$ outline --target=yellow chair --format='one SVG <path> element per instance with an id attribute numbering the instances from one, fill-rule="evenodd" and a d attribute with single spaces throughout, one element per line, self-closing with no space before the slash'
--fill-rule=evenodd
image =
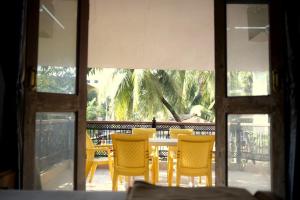
<path id="1" fill-rule="evenodd" d="M 133 128 L 132 130 L 132 134 L 144 134 L 148 135 L 149 138 L 151 138 L 155 137 L 156 129 L 154 128 Z"/>
<path id="2" fill-rule="evenodd" d="M 190 176 L 192 177 L 197 176 L 201 177 L 202 176 L 206 176 L 206 186 L 212 186 L 212 171 L 211 167 L 212 159 L 212 152 L 215 139 L 215 136 L 207 136 L 185 135 L 178 135 L 177 155 L 176 176 L 176 186 L 180 186 L 180 180 L 182 175 L 185 176 Z"/>
<path id="3" fill-rule="evenodd" d="M 113 151 L 114 161 L 113 179 L 112 190 L 117 192 L 118 188 L 118 176 L 144 176 L 145 181 L 149 182 L 149 145 L 148 136 L 144 135 L 139 135 L 117 134 L 112 134 Z"/>
<path id="4" fill-rule="evenodd" d="M 176 158 L 177 147 L 169 147 L 168 150 L 168 166 L 167 175 L 168 185 L 171 186 L 172 186 L 173 174 L 174 165 L 174 161 Z M 194 131 L 192 130 L 194 129 L 182 129 L 170 128 L 169 130 L 170 138 L 177 139 L 178 137 L 178 135 L 192 135 Z"/>
<path id="5" fill-rule="evenodd" d="M 86 166 L 85 175 L 87 179 L 89 175 L 89 183 L 91 183 L 94 176 L 96 170 L 99 165 L 108 165 L 111 176 L 112 174 L 112 170 L 113 164 L 112 166 L 111 149 L 110 151 L 111 146 L 109 145 L 94 145 L 94 144 L 88 134 L 86 134 Z M 95 158 L 95 153 L 97 152 L 104 152 L 109 156 L 106 158 Z"/>
<path id="6" fill-rule="evenodd" d="M 158 182 L 159 174 L 159 160 L 158 149 L 159 148 L 155 147 L 148 148 L 151 149 L 150 158 L 152 161 L 152 163 L 154 171 L 152 174 L 152 183 L 155 184 Z M 149 136 L 147 137 L 150 138 L 155 138 L 156 130 L 156 128 L 133 128 L 132 130 L 132 134 L 143 135 L 141 134 Z"/>

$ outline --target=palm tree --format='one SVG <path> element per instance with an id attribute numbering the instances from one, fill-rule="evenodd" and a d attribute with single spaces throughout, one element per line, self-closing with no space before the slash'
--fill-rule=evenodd
<path id="1" fill-rule="evenodd" d="M 228 73 L 228 91 L 230 95 L 235 96 L 239 96 L 252 95 L 253 83 L 253 72 L 241 71 L 232 71 Z"/>
<path id="2" fill-rule="evenodd" d="M 212 81 L 214 84 L 214 76 L 212 72 L 200 72 L 177 70 L 145 70 L 124 69 L 120 70 L 116 70 L 116 74 L 122 74 L 122 80 L 116 93 L 114 105 L 116 118 L 120 120 L 145 118 L 150 119 L 158 112 L 162 112 L 165 117 L 170 113 L 178 123 L 182 120 L 180 116 L 182 114 L 188 114 L 192 106 L 203 104 L 203 107 L 209 109 L 213 109 L 214 101 L 214 97 L 210 92 L 215 90 L 211 83 Z M 209 92 L 205 90 L 210 89 Z"/>

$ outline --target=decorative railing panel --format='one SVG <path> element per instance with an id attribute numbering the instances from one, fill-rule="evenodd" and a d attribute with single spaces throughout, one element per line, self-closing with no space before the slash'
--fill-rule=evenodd
<path id="1" fill-rule="evenodd" d="M 70 136 L 69 132 L 74 132 L 74 122 L 67 120 L 60 120 L 48 122 L 47 120 L 37 121 L 36 128 L 38 134 L 36 139 L 38 146 L 36 146 L 37 158 L 39 159 L 40 171 L 46 170 L 50 166 L 61 161 L 69 158 L 70 153 L 73 149 L 73 145 L 69 141 L 74 141 Z M 237 164 L 243 165 L 249 161 L 255 163 L 255 161 L 270 161 L 270 135 L 266 134 L 266 130 L 269 126 L 259 126 L 249 125 L 245 124 L 238 124 L 230 127 L 235 130 L 230 130 L 228 145 L 228 158 L 234 158 Z M 156 122 L 154 125 L 153 122 L 130 122 L 124 121 L 120 122 L 116 121 L 87 121 L 87 130 L 95 144 L 111 143 L 111 134 L 116 133 L 124 133 L 131 134 L 131 129 L 139 127 L 149 128 L 156 126 L 158 138 L 169 138 L 169 128 L 189 128 L 194 129 L 196 135 L 215 135 L 215 124 L 209 123 L 188 123 L 166 122 Z M 167 155 L 167 147 L 160 147 L 160 155 L 161 159 L 165 160 Z"/>
<path id="2" fill-rule="evenodd" d="M 228 159 L 234 159 L 233 163 L 234 162 L 242 166 L 250 161 L 255 164 L 256 161 L 270 161 L 270 132 L 269 128 L 270 128 L 268 124 L 262 125 L 257 125 L 250 123 L 233 123 L 229 125 L 228 150 Z"/>
<path id="3" fill-rule="evenodd" d="M 169 138 L 169 128 L 185 128 L 194 129 L 195 134 L 200 135 L 214 135 L 215 131 L 215 125 L 211 123 L 189 123 L 167 122 L 143 122 L 113 121 L 87 121 L 87 130 L 95 144 L 111 144 L 111 134 L 116 133 L 122 133 L 131 134 L 131 130 L 134 128 L 150 128 L 155 127 L 157 131 L 156 136 L 158 138 Z M 164 160 L 166 159 L 168 150 L 167 151 L 167 147 L 160 147 L 159 150 L 160 158 Z"/>
<path id="4" fill-rule="evenodd" d="M 36 163 L 36 167 L 38 167 L 40 172 L 46 171 L 51 167 L 66 160 L 73 160 L 74 150 L 74 119 L 68 120 L 62 119 L 52 120 L 36 120 L 36 146 L 35 151 Z"/>
<path id="5" fill-rule="evenodd" d="M 196 135 L 215 135 L 215 123 L 189 123 L 167 122 L 132 122 L 124 121 L 120 122 L 116 121 L 87 121 L 87 130 L 93 140 L 95 144 L 102 144 L 111 143 L 111 134 L 116 133 L 124 133 L 131 134 L 132 128 L 139 128 L 137 127 L 147 128 L 156 127 L 157 131 L 156 137 L 161 138 L 169 138 L 169 128 L 189 128 L 193 129 Z M 265 134 L 267 126 L 257 126 L 244 123 L 245 124 L 239 124 L 236 126 L 232 126 L 234 131 L 231 130 L 230 140 L 228 144 L 228 153 L 229 158 L 236 158 L 238 164 L 244 164 L 250 160 L 254 162 L 257 161 L 268 161 L 270 157 L 269 149 L 270 143 L 269 135 Z M 167 155 L 167 147 L 160 147 L 160 155 L 161 159 L 165 160 Z"/>
<path id="6" fill-rule="evenodd" d="M 87 121 L 87 129 L 89 134 L 96 144 L 107 143 L 111 143 L 111 139 L 110 135 L 114 133 L 126 133 L 131 134 L 131 130 L 134 128 L 150 128 L 154 127 L 157 129 L 157 133 L 156 137 L 161 138 L 169 138 L 169 128 L 185 128 L 194 129 L 195 134 L 200 135 L 213 135 L 215 131 L 215 125 L 211 123 L 189 123 L 167 122 L 156 122 L 155 124 L 152 122 L 143 122 L 111 121 Z"/>

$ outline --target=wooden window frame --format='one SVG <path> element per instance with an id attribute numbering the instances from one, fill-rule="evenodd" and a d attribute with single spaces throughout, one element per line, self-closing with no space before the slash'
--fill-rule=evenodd
<path id="1" fill-rule="evenodd" d="M 216 80 L 218 80 L 215 85 L 216 97 L 216 173 L 216 186 L 228 186 L 227 147 L 227 118 L 228 114 L 269 114 L 271 121 L 271 169 L 271 191 L 284 199 L 286 191 L 285 176 L 285 148 L 284 125 L 284 114 L 283 105 L 284 101 L 283 97 L 284 93 L 283 82 L 283 71 L 284 63 L 282 49 L 284 48 L 283 35 L 283 13 L 280 8 L 282 6 L 279 0 L 270 1 L 264 1 L 254 0 L 250 1 L 232 0 L 215 0 L 214 6 L 215 12 L 215 68 Z M 226 5 L 231 3 L 239 4 L 246 3 L 260 3 L 269 4 L 270 34 L 270 44 L 269 48 L 270 62 L 270 84 L 271 86 L 270 95 L 262 96 L 229 97 L 227 94 L 227 53 L 226 20 Z"/>
<path id="2" fill-rule="evenodd" d="M 25 67 L 25 90 L 24 127 L 23 144 L 22 181 L 21 189 L 34 189 L 35 183 L 35 144 L 35 116 L 37 112 L 71 112 L 75 113 L 74 167 L 74 177 L 73 181 L 74 185 L 74 190 L 85 190 L 85 150 L 86 114 L 86 76 L 87 72 L 88 32 L 89 1 L 83 0 L 78 0 L 77 19 L 76 59 L 76 94 L 40 93 L 36 91 L 36 71 L 38 56 L 39 11 L 39 0 L 27 1 L 27 21 L 26 36 Z"/>
<path id="3" fill-rule="evenodd" d="M 242 97 L 227 97 L 227 72 L 226 67 L 227 63 L 226 34 L 226 3 L 239 3 L 239 1 L 232 0 L 228 2 L 224 0 L 215 0 L 214 4 L 215 20 L 215 72 L 217 81 L 215 90 L 216 96 L 216 186 L 227 186 L 227 114 L 269 114 L 271 118 L 271 185 L 272 190 L 281 197 L 285 197 L 285 161 L 283 105 L 283 81 L 282 77 L 284 64 L 281 50 L 284 47 L 282 39 L 283 34 L 283 14 L 281 10 L 281 5 L 279 0 L 274 0 L 269 3 L 270 13 L 270 69 L 271 94 L 266 96 Z M 89 1 L 83 0 L 78 0 L 77 51 L 77 86 L 75 95 L 70 95 L 43 93 L 36 93 L 32 87 L 32 74 L 37 63 L 37 41 L 38 37 L 39 1 L 35 0 L 28 3 L 26 56 L 25 67 L 26 72 L 25 79 L 25 105 L 35 101 L 34 105 L 25 107 L 24 125 L 23 174 L 23 189 L 33 189 L 34 181 L 34 164 L 35 112 L 75 112 L 78 120 L 76 120 L 75 147 L 74 190 L 85 190 L 85 178 L 84 174 L 85 162 L 85 131 L 86 123 L 85 119 L 86 105 L 86 84 L 88 32 Z M 245 3 L 264 2 L 265 1 L 251 1 Z M 57 105 L 57 98 L 61 100 Z"/>

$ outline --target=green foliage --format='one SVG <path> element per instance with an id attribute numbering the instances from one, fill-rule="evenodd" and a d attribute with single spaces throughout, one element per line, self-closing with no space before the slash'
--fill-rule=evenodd
<path id="1" fill-rule="evenodd" d="M 115 118 L 118 120 L 151 120 L 153 116 L 159 116 L 165 120 L 169 120 L 170 114 L 176 121 L 181 121 L 180 115 L 186 115 L 190 114 L 191 108 L 196 105 L 201 105 L 202 108 L 198 115 L 210 121 L 214 121 L 214 73 L 208 71 L 202 72 L 175 70 L 124 70 L 116 70 L 116 74 L 118 73 L 122 75 L 122 80 L 114 99 L 115 101 Z"/>
<path id="2" fill-rule="evenodd" d="M 228 74 L 229 91 L 228 89 L 229 94 L 235 96 L 239 96 L 244 95 L 242 96 L 248 95 L 252 95 L 253 83 L 253 74 L 252 72 L 240 71 L 233 71 Z"/>
<path id="3" fill-rule="evenodd" d="M 174 119 L 180 122 L 183 115 L 191 115 L 191 110 L 197 106 L 198 111 L 193 114 L 209 121 L 214 121 L 214 73 L 209 71 L 162 70 L 150 70 L 116 69 L 114 75 L 121 76 L 122 80 L 119 85 L 117 91 L 113 100 L 108 98 L 98 106 L 97 93 L 94 89 L 88 92 L 87 114 L 87 120 L 97 120 L 99 117 L 103 119 L 109 118 L 113 118 L 117 120 L 151 120 L 154 116 L 158 119 L 165 120 Z M 42 92 L 65 93 L 75 93 L 75 89 L 76 71 L 74 67 L 38 66 L 38 91 Z M 87 73 L 94 75 L 104 69 L 98 68 L 90 68 Z M 244 84 L 248 83 L 246 78 L 244 78 Z"/>
<path id="4" fill-rule="evenodd" d="M 133 79 L 133 74 L 134 70 L 119 70 L 119 73 L 123 75 L 122 80 L 122 81 L 119 86 L 118 90 L 115 96 L 115 114 L 117 118 L 117 120 L 127 120 L 127 119 L 132 117 L 133 96 L 132 90 L 133 91 L 134 86 Z"/>
<path id="5" fill-rule="evenodd" d="M 106 97 L 105 101 L 100 104 L 100 113 L 99 113 L 101 118 L 106 120 L 108 120 L 106 119 L 111 117 L 111 101 L 110 97 Z"/>
<path id="6" fill-rule="evenodd" d="M 87 120 L 97 120 L 100 115 L 101 109 L 97 104 L 96 98 L 94 98 L 94 99 L 88 102 L 87 105 Z"/>
<path id="7" fill-rule="evenodd" d="M 37 90 L 40 92 L 60 93 L 69 94 L 74 94 L 75 92 L 76 71 L 76 67 L 72 67 L 48 66 L 38 66 L 37 77 Z"/>
<path id="8" fill-rule="evenodd" d="M 95 72 L 100 72 L 104 69 L 100 68 L 88 68 L 87 73 L 87 75 L 94 75 L 97 73 Z"/>
<path id="9" fill-rule="evenodd" d="M 93 90 L 88 91 L 87 97 L 87 101 L 89 102 L 93 100 L 94 99 L 98 100 L 97 99 L 97 91 L 93 89 Z"/>

